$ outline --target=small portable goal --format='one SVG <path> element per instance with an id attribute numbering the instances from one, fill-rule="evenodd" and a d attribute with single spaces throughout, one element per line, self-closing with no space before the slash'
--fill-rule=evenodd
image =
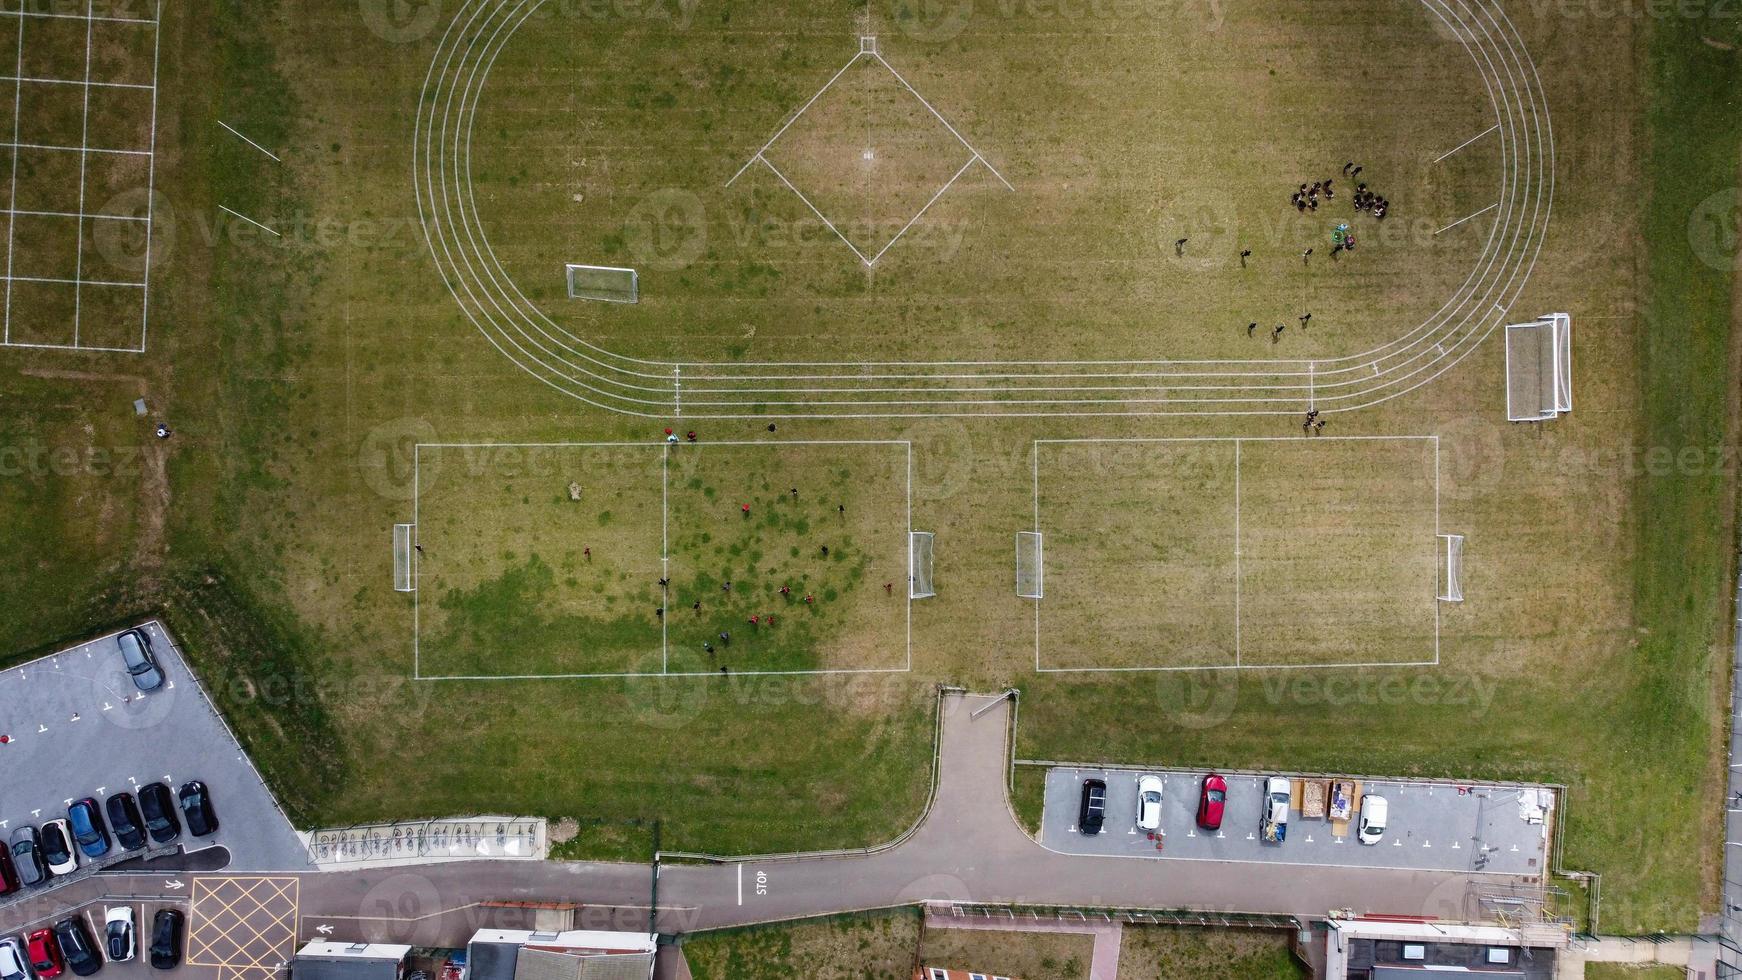
<path id="1" fill-rule="evenodd" d="M 1564 312 L 1545 315 L 1530 323 L 1507 325 L 1505 333 L 1507 419 L 1516 422 L 1537 422 L 1552 419 L 1573 410 L 1571 357 L 1570 316 Z"/>
<path id="2" fill-rule="evenodd" d="M 638 303 L 638 276 L 636 270 L 629 268 L 568 264 L 566 268 L 567 293 L 570 299 L 577 299 L 630 304 Z"/>
<path id="3" fill-rule="evenodd" d="M 915 599 L 931 598 L 936 595 L 933 577 L 933 551 L 934 533 L 926 531 L 910 531 L 910 598 Z"/>
<path id="4" fill-rule="evenodd" d="M 1437 598 L 1442 601 L 1459 602 L 1465 601 L 1461 586 L 1461 565 L 1464 536 L 1457 534 L 1439 534 L 1442 556 L 1440 580 Z"/>
<path id="5" fill-rule="evenodd" d="M 394 590 L 400 592 L 411 592 L 415 590 L 412 566 L 412 554 L 414 549 L 412 524 L 395 524 L 393 530 Z"/>
<path id="6" fill-rule="evenodd" d="M 1038 600 L 1044 597 L 1043 534 L 1037 531 L 1024 531 L 1016 534 L 1016 590 L 1018 597 Z"/>

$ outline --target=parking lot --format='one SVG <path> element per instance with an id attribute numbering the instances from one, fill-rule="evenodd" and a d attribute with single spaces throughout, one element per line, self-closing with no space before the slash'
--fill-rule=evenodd
<path id="1" fill-rule="evenodd" d="M 306 850 L 160 623 L 143 626 L 166 680 L 161 690 L 142 696 L 122 666 L 112 635 L 0 672 L 0 759 L 4 759 L 4 783 L 0 790 L 0 833 L 8 837 L 19 827 L 64 817 L 69 803 L 87 795 L 99 799 L 158 780 L 174 789 L 194 778 L 206 782 L 220 826 L 216 834 L 196 840 L 185 832 L 174 845 L 143 863 L 143 870 L 164 869 L 167 874 L 189 865 L 204 870 L 306 870 Z M 125 853 L 116 845 L 109 856 L 29 893 L 36 896 L 95 871 L 120 865 L 140 871 L 137 852 Z"/>
<path id="2" fill-rule="evenodd" d="M 1052 850 L 1072 854 L 1157 859 L 1229 861 L 1437 871 L 1465 871 L 1531 877 L 1545 872 L 1553 812 L 1539 824 L 1523 818 L 1521 803 L 1539 790 L 1520 786 L 1362 779 L 1362 792 L 1384 796 L 1391 811 L 1383 840 L 1367 847 L 1354 841 L 1355 820 L 1343 829 L 1324 819 L 1306 819 L 1299 813 L 1299 783 L 1284 843 L 1267 845 L 1259 839 L 1263 775 L 1224 773 L 1228 786 L 1223 823 L 1218 833 L 1199 830 L 1195 818 L 1203 773 L 1161 770 L 1083 769 L 1059 767 L 1047 771 L 1041 843 Z M 1136 830 L 1137 778 L 1148 772 L 1164 778 L 1161 832 L 1158 840 Z M 1108 784 L 1105 826 L 1100 834 L 1086 837 L 1077 830 L 1083 780 L 1100 777 Z"/>
<path id="3" fill-rule="evenodd" d="M 215 971 L 201 971 L 185 965 L 169 973 L 152 969 L 148 962 L 148 949 L 152 939 L 153 919 L 159 909 L 173 908 L 187 915 L 187 902 L 153 900 L 115 900 L 91 903 L 78 909 L 57 909 L 32 922 L 17 934 L 22 943 L 22 932 L 38 928 L 50 928 L 55 922 L 70 916 L 81 916 L 93 942 L 103 945 L 105 915 L 109 909 L 125 905 L 132 909 L 135 929 L 135 957 L 129 961 L 117 962 L 105 958 L 100 975 L 108 980 L 158 978 L 173 975 L 186 980 L 216 980 Z M 42 912 L 49 913 L 46 905 Z"/>

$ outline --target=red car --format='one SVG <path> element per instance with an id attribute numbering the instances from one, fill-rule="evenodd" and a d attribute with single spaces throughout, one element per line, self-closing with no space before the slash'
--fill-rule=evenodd
<path id="1" fill-rule="evenodd" d="M 1218 774 L 1210 773 L 1203 778 L 1196 819 L 1200 828 L 1212 831 L 1219 830 L 1222 822 L 1227 790 L 1226 780 Z"/>
<path id="2" fill-rule="evenodd" d="M 65 967 L 59 945 L 50 929 L 39 929 L 27 935 L 27 952 L 31 968 L 37 980 L 53 980 L 61 975 Z"/>

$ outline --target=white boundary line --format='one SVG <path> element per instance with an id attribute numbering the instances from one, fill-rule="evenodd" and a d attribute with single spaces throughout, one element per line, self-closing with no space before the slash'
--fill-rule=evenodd
<path id="1" fill-rule="evenodd" d="M 90 81 L 94 47 L 94 21 L 90 18 L 94 11 L 94 0 L 87 0 L 86 33 L 86 46 L 83 88 L 82 126 L 79 171 L 79 187 L 78 210 L 82 215 L 85 210 L 86 191 L 90 137 Z M 73 344 L 78 347 L 81 330 L 83 279 L 82 269 L 84 249 L 83 244 L 83 218 L 78 225 L 78 247 L 75 257 L 75 311 L 73 325 Z"/>
<path id="2" fill-rule="evenodd" d="M 6 345 L 11 345 L 10 328 L 10 317 L 12 294 L 12 273 L 13 267 L 15 214 L 8 214 L 5 315 L 3 333 L 0 338 Z M 20 137 L 22 82 L 15 80 L 15 92 L 11 187 L 9 206 L 16 206 L 18 162 L 17 144 Z M 20 19 L 18 23 L 17 65 L 14 75 L 23 76 L 23 43 L 26 20 Z"/>
<path id="3" fill-rule="evenodd" d="M 1496 131 L 1499 129 L 1499 123 L 1487 129 L 1436 158 L 1432 162 L 1436 164 L 1456 153 L 1460 150 L 1469 146 L 1487 135 Z"/>
<path id="4" fill-rule="evenodd" d="M 141 317 L 140 350 L 144 351 L 147 347 L 149 323 L 150 282 L 152 267 L 152 247 L 154 210 L 156 193 L 155 186 L 155 154 L 158 114 L 158 89 L 160 66 L 163 0 L 158 0 L 154 28 L 152 90 L 149 146 L 152 152 L 148 160 L 146 235 L 143 276 L 146 285 L 142 303 Z"/>
<path id="5" fill-rule="evenodd" d="M 720 678 L 726 676 L 712 671 L 669 671 L 665 621 L 672 611 L 661 617 L 662 671 L 638 671 L 499 675 L 425 675 L 421 674 L 420 559 L 421 454 L 424 449 L 510 449 L 659 448 L 662 452 L 662 572 L 668 565 L 669 472 L 670 442 L 621 442 L 541 442 L 535 443 L 465 442 L 418 443 L 414 445 L 412 510 L 413 540 L 412 638 L 413 656 L 412 680 L 430 681 L 494 681 L 696 677 Z M 698 448 L 717 447 L 864 446 L 901 446 L 905 454 L 906 494 L 906 534 L 911 568 L 913 465 L 912 443 L 908 440 L 880 439 L 851 439 L 843 440 L 743 440 L 711 441 L 697 444 Z M 817 669 L 813 670 L 733 670 L 730 676 L 807 676 L 904 673 L 912 671 L 912 600 L 910 588 L 905 612 L 905 665 L 898 667 Z"/>
<path id="6" fill-rule="evenodd" d="M 1198 671 L 1432 667 L 1440 664 L 1441 620 L 1438 593 L 1438 540 L 1440 524 L 1440 436 L 1434 435 L 1262 436 L 1256 437 L 1234 436 L 1158 437 L 1131 438 L 1101 437 L 1038 439 L 1033 442 L 1035 529 L 1040 531 L 1039 458 L 1042 445 L 1188 443 L 1233 442 L 1235 447 L 1234 468 L 1235 492 L 1235 663 L 1164 666 L 1096 667 L 1042 667 L 1040 609 L 1045 599 L 1035 600 L 1035 668 L 1038 673 L 1124 673 Z M 1422 442 L 1432 446 L 1434 510 L 1430 586 L 1434 619 L 1433 656 L 1432 660 L 1379 662 L 1338 662 L 1295 664 L 1252 664 L 1243 662 L 1241 647 L 1240 597 L 1241 517 L 1240 445 L 1245 442 L 1264 443 L 1368 442 Z"/>
<path id="7" fill-rule="evenodd" d="M 220 210 L 263 230 L 277 237 L 282 237 L 279 233 L 267 226 L 227 207 L 220 204 L 218 206 Z"/>
<path id="8" fill-rule="evenodd" d="M 274 161 L 282 163 L 281 158 L 264 147 L 221 120 L 216 120 L 217 124 Z"/>
<path id="9" fill-rule="evenodd" d="M 1436 236 L 1499 207 L 1499 202 L 1490 205 L 1460 219 L 1434 232 L 1433 235 Z"/>

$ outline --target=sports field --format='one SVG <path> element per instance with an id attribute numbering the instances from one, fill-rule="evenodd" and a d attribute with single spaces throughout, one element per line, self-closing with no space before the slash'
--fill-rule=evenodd
<path id="1" fill-rule="evenodd" d="M 907 668 L 908 446 L 898 443 L 785 443 L 728 445 L 648 442 L 586 445 L 437 445 L 416 447 L 416 675 L 423 678 L 540 678 L 711 673 L 903 670 Z"/>
<path id="2" fill-rule="evenodd" d="M 1021 757 L 1547 780 L 1569 785 L 1565 863 L 1602 872 L 1604 929 L 1691 929 L 1716 903 L 1719 777 L 1734 526 L 1734 220 L 1742 72 L 1722 17 L 1600 17 L 1580 7 L 1486 0 L 1224 4 L 606 4 L 267 2 L 164 10 L 146 354 L 0 349 L 0 516 L 12 530 L 0 567 L 0 647 L 19 653 L 139 610 L 163 610 L 299 824 L 500 811 L 582 818 L 575 855 L 644 857 L 657 819 L 665 848 L 737 853 L 873 844 L 907 829 L 925 802 L 935 685 L 1022 686 Z M 1574 321 L 1576 411 L 1541 425 L 1507 423 L 1501 327 L 1564 310 Z M 569 299 L 568 264 L 635 267 L 637 303 Z M 1046 598 L 1014 594 L 1012 538 L 1038 528 L 1046 535 Z M 907 599 L 908 531 L 936 532 L 935 599 Z M 1439 532 L 1465 534 L 1462 604 L 1435 601 Z M 417 524 L 416 593 L 394 592 L 392 526 Z M 1360 182 L 1390 203 L 1384 220 L 1353 203 Z M 1321 184 L 1316 209 L 1290 202 L 1301 184 Z"/>
<path id="3" fill-rule="evenodd" d="M 1434 438 L 1315 438 L 1036 443 L 1035 451 L 1036 528 L 1043 534 L 1045 597 L 1036 604 L 1036 667 L 1041 670 L 1117 670 L 1435 664 L 1439 653 L 1438 447 Z"/>

